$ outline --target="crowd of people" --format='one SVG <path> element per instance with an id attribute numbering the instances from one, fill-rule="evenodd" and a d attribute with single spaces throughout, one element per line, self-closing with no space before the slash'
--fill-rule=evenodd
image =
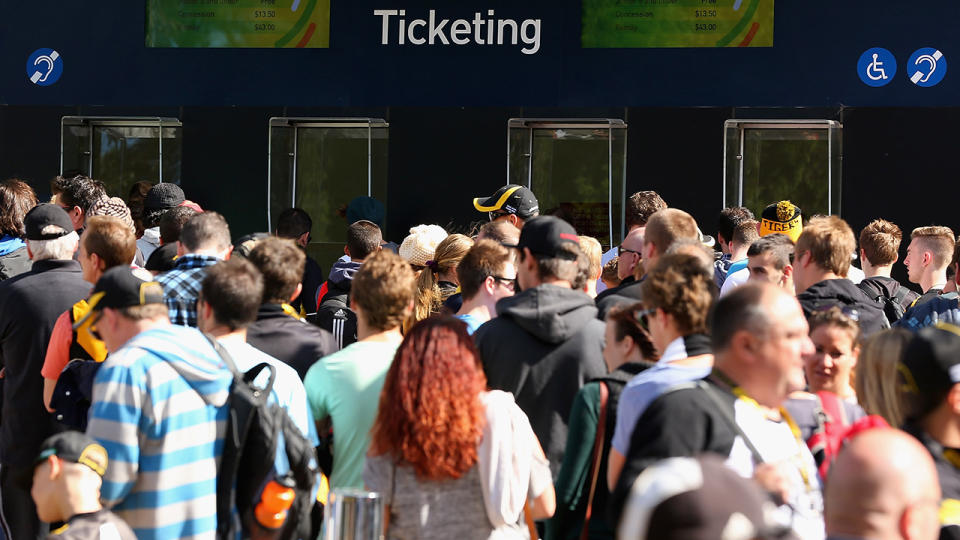
<path id="1" fill-rule="evenodd" d="M 189 201 L 178 185 L 137 183 L 125 199 L 106 193 L 101 183 L 83 175 L 55 178 L 50 202 L 40 203 L 31 187 L 18 179 L 0 183 L 0 374 L 0 521 L 4 538 L 174 539 L 179 538 L 318 538 L 329 491 L 356 488 L 377 493 L 384 503 L 386 539 L 895 539 L 960 538 L 960 242 L 948 226 L 914 228 L 903 261 L 910 285 L 891 278 L 904 235 L 894 223 L 878 218 L 856 234 L 839 216 L 806 216 L 790 201 L 774 201 L 756 217 L 747 207 L 724 208 L 713 231 L 648 190 L 625 199 L 625 236 L 608 250 L 559 217 L 542 214 L 529 188 L 510 184 L 472 202 L 484 221 L 476 230 L 455 232 L 419 223 L 397 244 L 383 235 L 384 206 L 361 196 L 346 205 L 344 256 L 319 263 L 307 254 L 313 221 L 301 208 L 282 211 L 275 230 L 234 239 L 223 215 Z M 236 400 L 243 388 L 264 401 L 277 443 L 266 450 L 268 474 L 262 479 L 229 451 L 240 441 Z M 273 508 L 278 493 L 291 493 L 282 509 Z"/>

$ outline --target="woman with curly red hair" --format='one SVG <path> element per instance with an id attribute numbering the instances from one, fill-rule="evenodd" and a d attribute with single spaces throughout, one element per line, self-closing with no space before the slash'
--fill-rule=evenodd
<path id="1" fill-rule="evenodd" d="M 447 316 L 426 319 L 413 327 L 399 348 L 385 379 L 364 472 L 366 488 L 382 493 L 388 506 L 387 539 L 529 539 L 522 512 L 530 496 L 530 518 L 541 519 L 553 514 L 555 503 L 549 464 L 525 416 L 508 393 L 486 390 L 486 381 L 476 350 L 463 322 Z"/>

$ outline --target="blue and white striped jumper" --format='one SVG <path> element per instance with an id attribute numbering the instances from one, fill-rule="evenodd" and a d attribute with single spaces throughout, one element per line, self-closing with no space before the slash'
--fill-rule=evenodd
<path id="1" fill-rule="evenodd" d="M 225 430 L 226 406 L 232 375 L 205 337 L 194 328 L 172 325 L 144 331 L 107 358 L 96 376 L 87 432 L 109 451 L 109 462 L 100 498 L 132 527 L 139 540 L 166 539 L 216 539 L 216 478 Z"/>

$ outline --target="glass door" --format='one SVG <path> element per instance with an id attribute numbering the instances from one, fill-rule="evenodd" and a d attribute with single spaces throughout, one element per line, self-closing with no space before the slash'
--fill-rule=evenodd
<path id="1" fill-rule="evenodd" d="M 180 183 L 181 174 L 182 150 L 182 125 L 178 119 L 154 117 L 90 117 L 69 116 L 61 118 L 60 175 L 84 174 L 103 182 L 108 193 L 126 198 L 130 188 L 136 181 L 165 182 Z"/>
<path id="2" fill-rule="evenodd" d="M 343 254 L 347 224 L 343 212 L 350 201 L 357 196 L 370 196 L 387 206 L 387 150 L 389 125 L 382 119 L 357 118 L 270 118 L 268 194 L 268 224 L 270 232 L 275 229 L 277 216 L 286 208 L 297 207 L 304 209 L 313 219 L 312 238 L 306 251 L 326 268 L 334 260 Z"/>
<path id="3" fill-rule="evenodd" d="M 592 236 L 599 240 L 605 250 L 619 243 L 623 235 L 623 204 L 625 200 L 626 146 L 627 125 L 619 119 L 511 119 L 508 123 L 508 164 L 507 183 L 521 184 L 530 188 L 537 197 L 542 215 L 555 215 L 569 221 L 580 234 Z"/>
<path id="4" fill-rule="evenodd" d="M 841 184 L 842 126 L 839 122 L 828 120 L 729 120 L 725 122 L 724 145 L 724 206 L 747 206 L 757 215 L 768 205 L 783 200 L 789 200 L 801 208 L 804 216 L 841 214 Z"/>

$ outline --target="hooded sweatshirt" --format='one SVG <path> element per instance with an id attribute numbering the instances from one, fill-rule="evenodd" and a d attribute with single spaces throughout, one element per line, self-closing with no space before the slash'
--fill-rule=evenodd
<path id="1" fill-rule="evenodd" d="M 845 278 L 823 280 L 811 286 L 797 296 L 805 315 L 809 319 L 813 312 L 834 306 L 855 308 L 859 313 L 859 322 L 862 335 L 868 336 L 889 326 L 881 304 L 868 296 L 852 282 Z"/>
<path id="2" fill-rule="evenodd" d="M 4 280 L 26 272 L 30 270 L 32 263 L 27 252 L 25 241 L 23 239 L 9 235 L 4 235 L 0 240 L 0 280 Z"/>
<path id="3" fill-rule="evenodd" d="M 357 328 L 356 315 L 349 307 L 349 295 L 352 283 L 352 279 L 363 263 L 358 262 L 338 260 L 331 269 L 326 286 L 326 292 L 319 302 L 316 315 L 315 322 L 319 327 L 332 333 L 336 339 L 337 347 L 333 352 L 357 341 Z"/>
<path id="4" fill-rule="evenodd" d="M 216 505 L 212 503 L 216 490 L 217 472 L 228 413 L 227 400 L 234 377 L 207 339 L 196 329 L 174 324 L 141 332 L 107 358 L 97 373 L 87 433 L 107 449 L 110 458 L 100 498 L 134 529 L 138 539 L 197 537 L 213 537 L 216 527 Z"/>
<path id="5" fill-rule="evenodd" d="M 482 325 L 474 335 L 490 388 L 513 393 L 520 408 L 526 413 L 550 463 L 552 474 L 555 480 L 561 464 L 567 437 L 567 423 L 573 399 L 585 382 L 607 374 L 602 354 L 605 325 L 596 318 L 597 310 L 590 297 L 582 292 L 550 284 L 543 284 L 499 301 L 496 306 L 498 317 Z"/>

